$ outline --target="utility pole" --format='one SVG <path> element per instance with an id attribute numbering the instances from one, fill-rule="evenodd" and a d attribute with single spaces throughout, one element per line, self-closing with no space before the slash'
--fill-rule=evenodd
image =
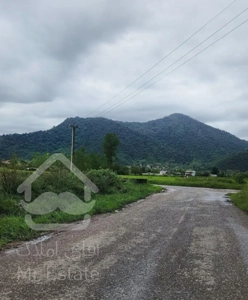
<path id="1" fill-rule="evenodd" d="M 70 126 L 72 129 L 72 137 L 71 152 L 71 165 L 70 170 L 72 171 L 74 161 L 74 157 L 75 141 L 75 129 L 79 127 L 80 126 L 74 125 L 70 125 Z"/>

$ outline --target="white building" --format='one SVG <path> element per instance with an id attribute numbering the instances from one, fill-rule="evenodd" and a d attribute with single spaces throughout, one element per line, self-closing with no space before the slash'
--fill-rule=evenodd
<path id="1" fill-rule="evenodd" d="M 186 176 L 195 176 L 196 175 L 196 171 L 192 170 L 186 170 L 185 175 Z"/>
<path id="2" fill-rule="evenodd" d="M 167 175 L 167 171 L 165 170 L 161 170 L 159 174 L 162 175 Z"/>

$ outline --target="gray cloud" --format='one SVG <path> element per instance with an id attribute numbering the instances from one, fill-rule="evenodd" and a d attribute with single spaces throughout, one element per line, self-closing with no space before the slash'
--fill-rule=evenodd
<path id="1" fill-rule="evenodd" d="M 156 0 L 118 1 L 114 0 L 88 1 L 73 0 L 69 2 L 64 0 L 44 1 L 25 0 L 21 2 L 16 0 L 10 1 L 2 0 L 0 12 L 0 40 L 1 44 L 0 57 L 0 133 L 27 132 L 48 129 L 69 117 L 78 116 L 85 117 L 119 92 L 177 46 L 227 5 L 225 0 L 211 1 L 168 1 Z M 247 125 L 248 61 L 247 23 L 224 39 L 167 77 L 116 109 L 103 116 L 109 118 L 126 121 L 145 121 L 162 117 L 177 112 L 184 113 L 198 120 L 227 131 L 248 140 L 248 134 L 245 129 Z M 244 9 L 247 1 L 240 0 L 191 40 L 123 93 L 89 116 L 93 117 L 98 115 L 167 67 Z M 183 62 L 248 17 L 246 13 L 181 61 Z"/>
<path id="2" fill-rule="evenodd" d="M 4 41 L 3 54 L 1 57 L 1 64 L 6 72 L 0 76 L 0 101 L 7 102 L 19 102 L 24 103 L 53 101 L 63 81 L 70 77 L 71 73 L 77 64 L 80 57 L 86 58 L 91 48 L 96 46 L 100 43 L 108 43 L 127 30 L 130 25 L 134 26 L 141 21 L 137 14 L 139 8 L 139 4 L 135 7 L 125 8 L 122 2 L 110 1 L 103 2 L 95 1 L 71 1 L 69 6 L 67 1 L 43 1 L 38 3 L 35 1 L 26 1 L 23 7 L 19 1 L 14 1 L 8 5 L 7 1 L 2 9 L 3 22 L 6 28 L 2 28 L 1 36 Z M 6 7 L 7 16 L 3 13 Z"/>

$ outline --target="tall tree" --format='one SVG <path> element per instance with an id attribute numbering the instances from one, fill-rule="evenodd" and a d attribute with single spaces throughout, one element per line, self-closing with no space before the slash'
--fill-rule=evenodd
<path id="1" fill-rule="evenodd" d="M 115 133 L 109 133 L 105 135 L 102 146 L 103 147 L 103 151 L 105 155 L 108 167 L 111 169 L 113 168 L 113 163 L 117 156 L 117 149 L 119 145 L 119 140 Z"/>
<path id="2" fill-rule="evenodd" d="M 214 167 L 213 166 L 212 171 L 211 173 L 217 175 L 219 174 L 219 169 L 216 167 Z"/>

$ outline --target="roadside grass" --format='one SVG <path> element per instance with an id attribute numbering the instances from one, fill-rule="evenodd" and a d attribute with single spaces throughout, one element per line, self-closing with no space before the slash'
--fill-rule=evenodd
<path id="1" fill-rule="evenodd" d="M 96 204 L 89 213 L 91 216 L 104 213 L 113 212 L 122 208 L 127 204 L 144 198 L 153 193 L 161 192 L 162 188 L 161 187 L 148 184 L 137 184 L 126 182 L 125 185 L 125 189 L 111 194 L 97 194 L 93 195 L 92 199 L 96 200 Z M 26 212 L 19 207 L 19 211 L 15 211 L 15 215 L 4 214 L 0 216 L 0 249 L 9 242 L 18 241 L 23 241 L 32 239 L 42 235 L 42 232 L 30 229 L 26 224 L 24 218 Z M 68 223 L 83 220 L 84 215 L 70 215 L 58 210 L 57 210 L 49 214 L 34 217 L 35 223 Z M 11 207 L 19 204 L 17 198 L 15 199 L 11 199 Z M 5 199 L 5 203 L 7 203 L 9 199 Z"/>
<path id="2" fill-rule="evenodd" d="M 0 219 L 0 248 L 1 250 L 3 246 L 12 241 L 15 241 L 28 240 L 38 236 L 40 233 L 36 231 L 31 230 L 26 224 L 24 220 L 24 216 L 1 216 Z"/>
<path id="3" fill-rule="evenodd" d="M 119 209 L 128 204 L 136 201 L 140 199 L 143 199 L 152 194 L 160 192 L 162 189 L 161 187 L 148 184 L 137 184 L 127 183 L 129 186 L 128 191 L 125 193 L 121 193 L 105 195 L 96 195 L 96 204 L 93 209 L 93 214 L 99 214 L 103 213 L 112 212 Z"/>
<path id="4" fill-rule="evenodd" d="M 186 186 L 231 189 L 242 189 L 244 185 L 237 182 L 234 178 L 206 177 L 189 177 L 189 178 L 162 176 L 117 176 L 112 172 L 104 170 L 91 171 L 87 174 L 93 182 L 95 182 L 100 189 L 98 194 L 92 195 L 92 199 L 97 200 L 93 208 L 89 213 L 91 215 L 113 212 L 120 209 L 127 204 L 144 198 L 150 194 L 158 192 L 163 188 L 152 184 L 163 185 Z M 16 187 L 31 173 L 23 172 L 14 172 L 3 170 L 0 188 L 0 249 L 9 242 L 13 242 L 29 240 L 37 237 L 45 233 L 30 229 L 26 224 L 24 218 L 26 211 L 18 204 L 23 196 L 16 194 Z M 83 191 L 81 183 L 68 172 L 59 171 L 57 172 L 47 172 L 32 185 L 34 198 L 47 191 L 52 191 L 58 194 L 62 192 L 68 191 L 83 199 Z M 59 223 L 68 223 L 83 220 L 84 215 L 73 215 L 67 214 L 59 210 L 56 210 L 51 213 L 40 216 L 33 216 L 34 222 L 38 224 Z M 235 204 L 242 209 L 248 211 L 248 190 L 247 188 L 238 193 L 231 196 Z M 134 179 L 147 179 L 148 184 L 138 184 L 131 180 L 122 181 L 121 178 Z"/>
<path id="5" fill-rule="evenodd" d="M 238 190 L 242 189 L 243 185 L 235 181 L 235 179 L 233 178 L 227 177 L 229 178 L 221 177 L 203 177 L 197 176 L 185 178 L 184 177 L 168 176 L 147 176 L 121 175 L 122 178 L 133 179 L 147 179 L 150 184 L 166 185 L 177 186 L 203 187 L 209 188 L 224 189 L 238 189 Z"/>
<path id="6" fill-rule="evenodd" d="M 235 206 L 236 206 L 242 210 L 248 212 L 248 184 L 246 184 L 240 192 L 233 194 L 229 195 L 231 199 Z"/>

